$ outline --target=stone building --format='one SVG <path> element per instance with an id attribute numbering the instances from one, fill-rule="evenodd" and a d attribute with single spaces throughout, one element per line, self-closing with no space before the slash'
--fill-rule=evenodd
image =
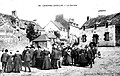
<path id="1" fill-rule="evenodd" d="M 0 49 L 5 48 L 5 49 L 14 50 L 18 50 L 23 51 L 25 46 L 29 45 L 29 40 L 26 36 L 26 30 L 28 25 L 29 27 L 29 23 L 31 23 L 35 25 L 35 28 L 33 29 L 40 31 L 41 31 L 40 27 L 41 28 L 39 25 L 35 24 L 35 22 L 25 20 L 17 18 L 19 17 L 17 16 L 15 11 L 12 11 L 12 15 L 11 15 L 0 13 Z"/>
<path id="2" fill-rule="evenodd" d="M 120 46 L 120 13 L 118 13 L 114 14 L 105 16 L 99 16 L 95 18 L 92 18 L 86 21 L 81 28 L 80 33 L 80 44 L 83 45 L 89 44 L 89 43 L 93 41 L 94 42 L 98 44 L 98 46 Z"/>

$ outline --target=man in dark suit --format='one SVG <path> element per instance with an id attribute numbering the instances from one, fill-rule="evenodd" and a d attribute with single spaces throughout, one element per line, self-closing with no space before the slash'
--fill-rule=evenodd
<path id="1" fill-rule="evenodd" d="M 90 48 L 86 50 L 87 54 L 88 63 L 90 66 L 91 69 L 92 67 L 92 63 L 93 53 L 91 48 Z"/>
<path id="2" fill-rule="evenodd" d="M 96 43 L 92 42 L 89 44 L 89 45 L 92 52 L 93 53 L 92 62 L 94 64 L 95 55 L 97 54 L 97 48 L 95 47 L 97 47 Z"/>
<path id="3" fill-rule="evenodd" d="M 25 69 L 25 73 L 26 71 L 27 66 L 29 70 L 29 72 L 31 72 L 30 65 L 31 60 L 32 60 L 31 56 L 30 51 L 27 51 L 24 57 Z"/>
<path id="4" fill-rule="evenodd" d="M 3 53 L 1 57 L 2 67 L 3 71 L 6 72 L 6 68 L 7 62 L 9 55 L 7 54 L 8 50 L 6 48 L 5 53 Z"/>
<path id="5" fill-rule="evenodd" d="M 52 49 L 51 58 L 51 65 L 53 69 L 58 69 L 57 62 L 59 59 L 59 52 L 56 45 L 54 44 Z"/>

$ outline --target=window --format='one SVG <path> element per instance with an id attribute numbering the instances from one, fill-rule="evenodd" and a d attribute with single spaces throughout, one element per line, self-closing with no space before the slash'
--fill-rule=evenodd
<path id="1" fill-rule="evenodd" d="M 94 29 L 97 29 L 97 24 L 94 24 Z"/>
<path id="2" fill-rule="evenodd" d="M 109 32 L 105 32 L 104 37 L 104 39 L 105 41 L 109 41 Z"/>
<path id="3" fill-rule="evenodd" d="M 82 35 L 82 42 L 86 42 L 87 41 L 86 37 L 88 37 L 86 35 Z"/>
<path id="4" fill-rule="evenodd" d="M 105 25 L 106 28 L 108 28 L 108 22 L 106 22 Z"/>
<path id="5" fill-rule="evenodd" d="M 84 29 L 82 30 L 85 30 L 85 26 L 81 27 Z"/>
<path id="6" fill-rule="evenodd" d="M 99 39 L 99 35 L 97 34 L 93 34 L 93 38 L 92 36 L 93 39 L 91 40 L 97 44 Z"/>

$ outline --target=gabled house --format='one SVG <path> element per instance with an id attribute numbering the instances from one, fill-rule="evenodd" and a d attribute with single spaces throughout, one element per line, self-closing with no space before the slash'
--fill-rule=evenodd
<path id="1" fill-rule="evenodd" d="M 81 28 L 80 33 L 80 41 L 81 45 L 85 44 L 89 44 L 88 43 L 93 41 L 94 42 L 98 44 L 98 46 L 120 46 L 120 13 L 118 13 L 114 14 L 105 16 L 99 16 L 95 18 L 92 18 L 86 21 Z"/>
<path id="2" fill-rule="evenodd" d="M 79 38 L 79 34 L 80 28 L 77 26 L 79 25 L 74 22 L 74 19 L 69 18 L 69 19 L 64 18 L 63 15 L 64 14 L 59 14 L 61 15 L 57 15 L 55 20 L 56 22 L 60 22 L 63 26 L 63 28 L 64 26 L 67 32 L 67 40 L 68 42 L 75 41 L 73 42 L 77 41 L 78 43 L 79 39 L 78 36 Z"/>
<path id="3" fill-rule="evenodd" d="M 65 27 L 63 27 L 63 25 L 59 22 L 54 21 L 50 21 L 44 28 L 44 31 L 45 29 L 47 33 L 53 33 L 54 34 L 56 32 L 60 34 L 60 39 L 64 39 L 62 38 L 67 39 L 67 31 Z"/>
<path id="4" fill-rule="evenodd" d="M 28 38 L 27 39 L 25 35 L 26 35 L 25 31 L 24 33 L 22 29 L 21 31 L 20 28 L 19 29 L 18 24 L 15 17 L 13 15 L 9 15 L 0 13 L 0 46 L 1 44 L 0 49 L 5 48 L 9 49 L 10 50 L 18 50 L 22 51 L 24 48 L 23 49 L 20 47 L 23 47 L 27 45 L 29 43 Z"/>
<path id="5" fill-rule="evenodd" d="M 10 50 L 18 50 L 23 51 L 25 46 L 29 45 L 29 40 L 26 36 L 26 31 L 28 25 L 29 27 L 29 23 L 33 23 L 35 26 L 34 30 L 35 29 L 38 30 L 42 31 L 40 30 L 44 31 L 43 30 L 39 25 L 32 21 L 22 20 L 24 19 L 19 19 L 18 16 L 17 16 L 15 11 L 12 11 L 12 15 L 8 15 L 6 14 L 0 13 L 0 46 L 1 44 L 0 49 L 5 48 L 6 48 Z"/>

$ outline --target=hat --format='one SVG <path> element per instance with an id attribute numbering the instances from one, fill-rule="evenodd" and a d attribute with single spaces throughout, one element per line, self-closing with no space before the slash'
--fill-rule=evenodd
<path id="1" fill-rule="evenodd" d="M 24 47 L 27 48 L 28 48 L 28 46 Z"/>
<path id="2" fill-rule="evenodd" d="M 30 48 L 36 48 L 32 45 L 30 45 Z"/>
<path id="3" fill-rule="evenodd" d="M 15 52 L 20 52 L 18 50 Z"/>
<path id="4" fill-rule="evenodd" d="M 52 46 L 56 45 L 57 44 L 53 43 Z"/>
<path id="5" fill-rule="evenodd" d="M 41 46 L 38 46 L 38 48 L 41 48 Z"/>
<path id="6" fill-rule="evenodd" d="M 12 54 L 12 52 L 9 53 Z"/>
<path id="7" fill-rule="evenodd" d="M 5 52 L 8 52 L 8 49 L 5 49 Z"/>

